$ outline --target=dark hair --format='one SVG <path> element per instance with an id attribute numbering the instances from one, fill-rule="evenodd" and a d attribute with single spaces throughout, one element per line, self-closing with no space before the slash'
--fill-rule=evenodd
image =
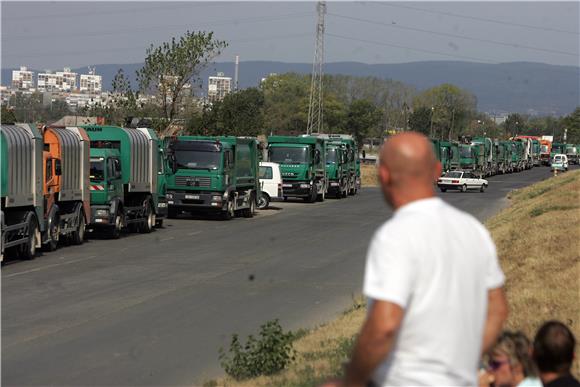
<path id="1" fill-rule="evenodd" d="M 558 321 L 553 320 L 545 323 L 541 326 L 536 335 L 534 341 L 534 348 L 533 355 L 538 367 L 541 372 L 546 372 L 565 373 L 570 371 L 574 355 L 575 339 L 572 333 L 566 325 Z"/>

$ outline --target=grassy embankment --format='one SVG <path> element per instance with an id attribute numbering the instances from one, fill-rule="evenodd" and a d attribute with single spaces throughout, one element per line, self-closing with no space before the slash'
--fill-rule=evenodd
<path id="1" fill-rule="evenodd" d="M 361 167 L 361 183 L 362 187 L 378 187 L 379 185 L 377 173 L 377 169 L 376 165 L 362 164 Z"/>
<path id="2" fill-rule="evenodd" d="M 580 339 L 580 170 L 558 176 L 523 189 L 514 191 L 509 195 L 511 206 L 486 222 L 496 244 L 502 267 L 507 277 L 506 290 L 510 307 L 510 315 L 506 328 L 522 330 L 531 338 L 543 321 L 556 319 L 566 322 L 572 329 L 576 337 Z M 365 313 L 364 304 L 355 302 L 353 307 L 336 320 L 306 333 L 293 344 L 297 352 L 297 359 L 287 370 L 270 377 L 262 377 L 240 382 L 227 378 L 207 384 L 218 386 L 313 386 L 332 376 L 340 375 L 342 363 L 347 359 L 355 335 L 362 323 Z M 578 359 L 574 367 L 574 373 L 580 377 L 580 367 Z M 580 345 L 575 352 L 580 353 Z"/>

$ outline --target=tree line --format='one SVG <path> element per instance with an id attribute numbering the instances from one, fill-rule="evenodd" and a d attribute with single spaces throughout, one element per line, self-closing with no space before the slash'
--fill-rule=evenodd
<path id="1" fill-rule="evenodd" d="M 147 49 L 143 68 L 137 71 L 138 89 L 134 90 L 121 69 L 112 81 L 112 98 L 106 106 L 96 105 L 80 109 L 76 114 L 102 116 L 108 124 L 124 125 L 126 117 L 149 117 L 152 125 L 162 135 L 175 133 L 216 135 L 303 134 L 307 126 L 310 89 L 310 75 L 290 73 L 269 76 L 257 87 L 234 91 L 220 101 L 203 103 L 190 91 L 202 87 L 201 72 L 227 47 L 227 43 L 215 38 L 213 32 L 187 32 L 183 36 Z M 323 132 L 328 133 L 350 133 L 361 142 L 363 138 L 379 138 L 399 130 L 415 130 L 435 138 L 454 139 L 464 136 L 508 137 L 518 134 L 540 135 L 549 134 L 561 139 L 564 128 L 568 129 L 568 142 L 580 142 L 580 107 L 566 117 L 532 117 L 517 113 L 510 114 L 505 122 L 498 126 L 490 116 L 477 111 L 477 99 L 472 93 L 451 84 L 443 84 L 422 91 L 398 81 L 373 77 L 357 77 L 346 75 L 324 75 L 323 80 L 324 89 L 323 110 Z M 55 101 L 48 106 L 42 103 L 42 94 L 36 93 L 29 96 L 17 93 L 9 104 L 13 109 L 2 108 L 2 122 L 10 119 L 23 122 L 50 121 L 71 113 L 64 101 Z M 153 96 L 145 99 L 139 97 L 144 95 Z"/>

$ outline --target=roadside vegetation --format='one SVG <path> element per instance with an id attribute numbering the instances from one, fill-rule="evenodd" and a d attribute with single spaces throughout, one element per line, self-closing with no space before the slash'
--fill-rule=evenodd
<path id="1" fill-rule="evenodd" d="M 378 173 L 377 166 L 373 164 L 361 164 L 361 183 L 363 187 L 378 187 L 379 185 L 377 171 Z"/>
<path id="2" fill-rule="evenodd" d="M 580 293 L 580 215 L 580 170 L 562 174 L 531 186 L 510 193 L 511 206 L 485 222 L 496 244 L 502 267 L 506 275 L 506 290 L 510 307 L 510 314 L 506 328 L 521 330 L 532 339 L 539 326 L 546 320 L 555 319 L 562 321 L 571 327 L 576 337 L 580 337 L 580 305 L 577 298 Z M 352 307 L 334 321 L 296 336 L 293 345 L 295 360 L 277 374 L 241 380 L 230 377 L 206 382 L 205 386 L 314 386 L 327 379 L 341 374 L 344 362 L 348 359 L 356 334 L 362 323 L 366 312 L 364 303 L 359 298 Z M 580 363 L 577 359 L 573 368 L 575 375 L 580 377 Z M 580 344 L 575 352 L 580 354 Z"/>

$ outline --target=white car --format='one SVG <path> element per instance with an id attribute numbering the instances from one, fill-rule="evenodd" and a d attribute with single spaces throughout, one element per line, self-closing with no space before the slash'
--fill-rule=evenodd
<path id="1" fill-rule="evenodd" d="M 467 171 L 450 171 L 440 178 L 439 177 L 437 185 L 442 192 L 445 192 L 449 189 L 461 190 L 461 192 L 465 192 L 469 189 L 477 189 L 481 192 L 485 191 L 489 184 L 487 180 L 479 178 L 471 172 Z"/>
<path id="2" fill-rule="evenodd" d="M 268 162 L 260 162 L 259 167 L 260 195 L 258 199 L 257 208 L 262 209 L 267 208 L 272 199 L 282 199 L 283 195 L 282 178 L 279 165 L 278 163 Z"/>
<path id="3" fill-rule="evenodd" d="M 556 154 L 551 161 L 551 170 L 553 171 L 557 170 L 562 171 L 568 171 L 569 165 L 567 155 L 561 154 Z"/>

